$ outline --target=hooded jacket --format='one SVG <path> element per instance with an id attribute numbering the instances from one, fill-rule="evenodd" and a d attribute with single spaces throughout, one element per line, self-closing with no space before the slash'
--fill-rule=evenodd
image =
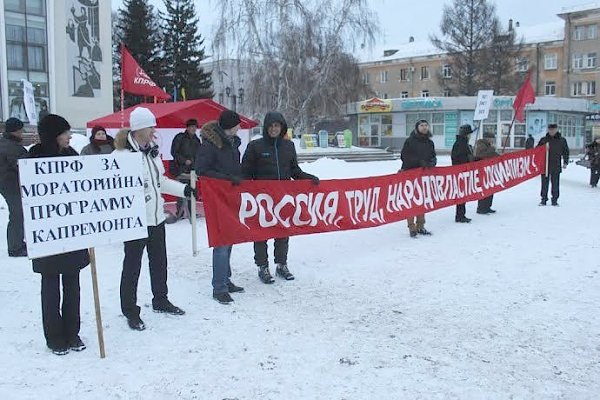
<path id="1" fill-rule="evenodd" d="M 475 160 L 479 160 L 491 158 L 495 157 L 499 155 L 496 151 L 494 146 L 485 138 L 477 140 L 475 144 L 475 149 L 474 153 L 475 157 Z"/>
<path id="2" fill-rule="evenodd" d="M 4 188 L 18 190 L 18 184 L 19 180 L 18 175 L 18 159 L 26 156 L 27 151 L 13 135 L 9 133 L 4 133 L 0 140 L 0 186 Z"/>
<path id="3" fill-rule="evenodd" d="M 186 185 L 166 177 L 163 163 L 161 158 L 158 153 L 158 149 L 154 142 L 150 143 L 151 148 L 155 148 L 155 151 L 143 151 L 133 137 L 130 131 L 120 131 L 115 139 L 115 151 L 122 152 L 130 152 L 139 153 L 143 159 L 143 171 L 144 187 L 147 221 L 147 226 L 157 226 L 165 221 L 164 206 L 164 200 L 161 194 L 164 193 L 183 198 Z"/>
<path id="4" fill-rule="evenodd" d="M 196 156 L 195 166 L 195 170 L 198 176 L 203 176 L 221 179 L 241 178 L 241 171 L 239 147 L 241 142 L 240 138 L 235 134 L 232 138 L 228 138 L 223 130 L 219 125 L 217 121 L 210 121 L 203 126 L 201 130 L 202 142 L 199 146 Z"/>
<path id="5" fill-rule="evenodd" d="M 550 173 L 560 173 L 562 170 L 561 161 L 561 157 L 564 164 L 568 164 L 569 160 L 569 150 L 567 142 L 565 138 L 564 139 L 558 131 L 553 138 L 549 133 L 540 139 L 538 146 L 542 146 L 549 142 L 548 165 L 548 169 Z"/>
<path id="6" fill-rule="evenodd" d="M 401 170 L 406 170 L 424 167 L 433 167 L 437 164 L 437 160 L 434 143 L 431 139 L 431 133 L 429 132 L 425 135 L 418 133 L 418 122 L 414 129 L 404 143 L 401 154 L 402 165 Z"/>
<path id="7" fill-rule="evenodd" d="M 264 180 L 269 180 L 312 179 L 316 177 L 305 172 L 299 167 L 294 143 L 290 140 L 284 139 L 287 129 L 287 124 L 282 114 L 278 112 L 268 112 L 265 117 L 263 125 L 263 131 L 262 138 L 250 142 L 243 157 L 242 164 L 242 172 L 245 179 Z M 271 138 L 268 133 L 268 127 L 275 122 L 279 122 L 282 127 L 280 135 L 275 138 Z"/>

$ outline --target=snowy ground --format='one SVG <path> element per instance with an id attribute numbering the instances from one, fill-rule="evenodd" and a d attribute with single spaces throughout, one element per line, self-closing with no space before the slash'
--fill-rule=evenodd
<path id="1" fill-rule="evenodd" d="M 495 196 L 496 216 L 478 216 L 473 203 L 467 205 L 472 224 L 455 224 L 453 208 L 428 214 L 427 228 L 434 232 L 434 237 L 410 239 L 404 222 L 371 229 L 291 238 L 289 265 L 297 280 L 265 286 L 257 278 L 250 244 L 236 245 L 232 254 L 233 281 L 247 289 L 230 307 L 221 305 L 211 299 L 211 251 L 207 248 L 204 221 L 199 222 L 200 255 L 195 259 L 191 254 L 189 222 L 183 221 L 167 226 L 170 299 L 188 312 L 181 318 L 152 313 L 148 270 L 144 264 L 138 292 L 147 331 L 131 332 L 119 310 L 119 283 L 122 248 L 97 248 L 100 287 L 107 358 L 99 360 L 89 267 L 82 272 L 82 337 L 89 349 L 57 358 L 47 350 L 42 333 L 38 274 L 32 274 L 30 261 L 6 257 L 6 242 L 0 239 L 0 366 L 0 399 L 480 399 L 597 399 L 600 393 L 600 275 L 597 212 L 600 190 L 587 187 L 588 171 L 572 164 L 563 175 L 560 207 L 538 207 L 538 178 Z M 397 171 L 400 162 L 346 163 L 335 159 L 302 165 L 308 172 L 318 174 L 322 179 L 379 175 Z M 7 210 L 0 209 L 0 231 L 6 228 Z"/>

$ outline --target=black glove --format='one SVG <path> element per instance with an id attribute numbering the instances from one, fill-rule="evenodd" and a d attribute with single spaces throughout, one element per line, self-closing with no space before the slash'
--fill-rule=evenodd
<path id="1" fill-rule="evenodd" d="M 184 195 L 186 198 L 191 196 L 192 195 L 195 197 L 193 198 L 197 198 L 197 194 L 196 190 L 191 187 L 190 185 L 186 185 L 184 191 Z"/>
<path id="2" fill-rule="evenodd" d="M 238 186 L 242 182 L 242 178 L 238 176 L 230 176 L 229 179 L 231 182 L 233 186 Z"/>
<path id="3" fill-rule="evenodd" d="M 320 179 L 316 176 L 312 175 L 310 179 L 314 185 L 319 185 L 320 181 Z"/>

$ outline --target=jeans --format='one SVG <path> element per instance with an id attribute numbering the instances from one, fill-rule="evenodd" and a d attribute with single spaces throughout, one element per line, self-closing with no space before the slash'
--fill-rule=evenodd
<path id="1" fill-rule="evenodd" d="M 230 282 L 231 272 L 230 260 L 232 249 L 232 245 L 227 246 L 219 246 L 213 248 L 213 273 L 212 284 L 214 293 L 223 293 L 228 292 L 228 283 Z"/>

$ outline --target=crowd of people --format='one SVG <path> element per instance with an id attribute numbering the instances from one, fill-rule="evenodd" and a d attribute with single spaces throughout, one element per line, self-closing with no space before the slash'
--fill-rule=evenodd
<path id="1" fill-rule="evenodd" d="M 239 149 L 241 141 L 237 134 L 241 122 L 240 115 L 230 110 L 223 111 L 218 120 L 205 123 L 197 136 L 198 122 L 194 119 L 187 120 L 185 131 L 178 134 L 172 142 L 171 152 L 173 159 L 169 170 L 175 179 L 167 177 L 154 137 L 157 119 L 148 108 L 138 107 L 130 113 L 129 128 L 121 130 L 113 139 L 102 126 L 92 128 L 90 143 L 82 149 L 81 155 L 108 154 L 114 151 L 140 153 L 142 157 L 147 220 L 147 237 L 125 242 L 120 287 L 121 310 L 132 330 L 143 331 L 145 327 L 137 301 L 137 288 L 144 250 L 148 257 L 154 311 L 178 316 L 186 313 L 169 301 L 167 282 L 168 271 L 163 193 L 183 199 L 178 204 L 178 217 L 189 211 L 190 200 L 196 198 L 196 189 L 190 186 L 190 174 L 193 170 L 199 175 L 228 181 L 237 186 L 244 180 L 308 180 L 319 186 L 319 178 L 303 171 L 299 165 L 294 143 L 286 139 L 287 123 L 281 112 L 268 112 L 264 118 L 262 137 L 249 143 L 243 155 Z M 57 356 L 86 349 L 79 335 L 80 324 L 79 309 L 80 298 L 79 271 L 90 263 L 88 250 L 78 250 L 32 259 L 33 270 L 41 275 L 42 323 L 47 345 Z M 12 257 L 27 256 L 18 172 L 18 159 L 79 155 L 70 145 L 70 124 L 61 116 L 49 113 L 38 124 L 39 143 L 27 150 L 22 146 L 23 123 L 14 117 L 6 121 L 6 131 L 0 139 L 0 191 L 9 206 L 9 221 L 7 229 L 8 254 Z M 546 135 L 539 141 L 538 146 L 549 145 L 548 173 L 541 176 L 541 205 L 546 205 L 551 185 L 551 205 L 558 206 L 560 174 L 569 162 L 569 151 L 566 140 L 559 133 L 556 124 L 550 124 Z M 401 152 L 402 165 L 399 172 L 417 168 L 436 167 L 437 158 L 428 120 L 419 120 L 405 142 Z M 214 247 L 212 251 L 212 275 L 213 298 L 221 304 L 229 304 L 234 301 L 230 294 L 243 292 L 244 288 L 233 283 L 230 263 L 232 245 Z M 470 125 L 462 125 L 451 152 L 452 165 L 458 165 L 498 156 L 493 135 L 486 134 L 475 142 L 474 148 L 468 143 L 474 131 Z M 275 274 L 285 280 L 293 280 L 294 276 L 288 266 L 289 237 L 273 238 Z M 260 281 L 266 284 L 275 283 L 270 269 L 267 240 L 254 243 L 254 259 Z M 586 147 L 592 168 L 590 185 L 596 186 L 600 176 L 600 136 Z M 425 214 L 407 219 L 410 238 L 432 235 L 425 227 Z M 477 214 L 488 215 L 494 213 L 491 196 L 478 201 Z M 464 203 L 456 206 L 455 223 L 470 223 Z"/>

